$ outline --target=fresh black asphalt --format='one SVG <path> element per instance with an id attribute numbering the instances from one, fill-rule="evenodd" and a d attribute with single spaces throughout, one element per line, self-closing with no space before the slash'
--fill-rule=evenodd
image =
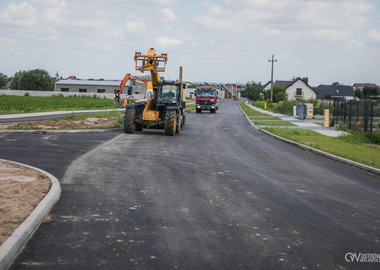
<path id="1" fill-rule="evenodd" d="M 134 134 L 115 133 L 43 134 L 0 134 L 0 158 L 13 160 L 39 167 L 55 175 L 61 182 L 63 192 L 60 200 L 18 257 L 10 269 L 340 269 L 378 269 L 379 263 L 349 263 L 344 260 L 347 252 L 380 253 L 380 178 L 362 171 L 305 151 L 272 138 L 253 128 L 239 109 L 236 101 L 221 103 L 217 113 L 188 114 L 186 126 L 179 135 L 172 137 L 164 136 L 162 130 L 148 130 Z"/>

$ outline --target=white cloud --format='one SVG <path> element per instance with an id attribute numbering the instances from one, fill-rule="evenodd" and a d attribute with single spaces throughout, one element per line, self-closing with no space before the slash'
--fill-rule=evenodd
<path id="1" fill-rule="evenodd" d="M 38 23 L 38 19 L 36 15 L 37 15 L 35 8 L 29 3 L 27 1 L 17 4 L 12 3 L 10 4 L 2 10 L 0 10 L 0 23 L 2 23 L 14 25 L 24 27 L 33 27 L 37 25 Z"/>
<path id="2" fill-rule="evenodd" d="M 374 44 L 378 44 L 379 46 L 380 42 L 380 31 L 374 30 L 370 31 L 367 35 L 367 39 L 368 39 L 370 43 Z"/>
<path id="3" fill-rule="evenodd" d="M 140 21 L 127 21 L 125 24 L 126 29 L 130 32 L 137 33 L 144 33 L 146 30 L 146 22 L 142 20 L 138 20 Z"/>
<path id="4" fill-rule="evenodd" d="M 159 15 L 161 20 L 167 22 L 172 22 L 177 20 L 176 16 L 172 9 L 168 8 L 162 8 L 164 9 L 160 9 L 158 12 Z"/>
<path id="5" fill-rule="evenodd" d="M 181 40 L 176 39 L 172 38 L 169 38 L 165 36 L 162 36 L 158 38 L 157 37 L 156 42 L 163 48 L 167 48 L 172 46 L 176 46 L 181 44 L 184 42 Z"/>

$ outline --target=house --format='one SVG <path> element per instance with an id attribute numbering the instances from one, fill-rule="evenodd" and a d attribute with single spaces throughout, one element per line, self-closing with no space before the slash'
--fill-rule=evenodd
<path id="1" fill-rule="evenodd" d="M 355 83 L 353 86 L 353 87 L 356 91 L 358 89 L 360 90 L 364 90 L 362 89 L 366 86 L 373 87 L 379 87 L 379 86 L 373 83 Z"/>
<path id="2" fill-rule="evenodd" d="M 308 79 L 307 77 L 303 78 L 297 77 L 290 81 L 280 80 L 275 81 L 274 86 L 284 88 L 288 96 L 288 100 L 305 99 L 316 99 L 317 95 L 315 90 L 311 87 L 308 84 Z M 271 85 L 270 80 L 268 83 L 263 86 L 264 90 L 269 90 L 271 89 Z"/>
<path id="3" fill-rule="evenodd" d="M 238 88 L 232 85 L 233 84 L 228 84 L 227 87 L 232 90 L 232 95 L 233 97 L 237 97 L 240 98 L 240 88 Z"/>
<path id="4" fill-rule="evenodd" d="M 344 98 L 349 100 L 354 98 L 355 92 L 353 86 L 341 85 L 337 82 L 336 82 L 331 85 L 320 85 L 316 88 L 317 96 L 318 99 L 325 99 L 327 95 L 331 95 L 332 98 Z"/>
<path id="5" fill-rule="evenodd" d="M 306 100 L 311 99 L 316 99 L 317 97 L 316 91 L 311 87 L 308 84 L 308 78 L 296 78 L 289 84 L 284 88 L 287 94 L 288 98 L 288 100 L 293 100 L 302 99 Z"/>
<path id="6" fill-rule="evenodd" d="M 221 86 L 221 90 L 224 90 L 224 98 L 228 99 L 232 98 L 233 94 L 233 90 L 227 85 L 222 84 L 224 85 Z"/>
<path id="7" fill-rule="evenodd" d="M 276 80 L 274 84 L 274 86 L 280 87 L 284 89 L 285 89 L 294 82 L 292 81 L 294 80 L 290 81 Z M 271 88 L 271 81 L 268 81 L 263 87 L 264 91 L 272 89 Z"/>

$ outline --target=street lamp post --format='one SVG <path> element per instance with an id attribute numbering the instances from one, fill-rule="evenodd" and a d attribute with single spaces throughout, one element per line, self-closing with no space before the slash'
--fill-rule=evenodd
<path id="1" fill-rule="evenodd" d="M 273 72 L 274 62 L 277 62 L 277 59 L 274 59 L 274 55 L 272 55 L 272 59 L 267 61 L 270 62 L 271 62 L 271 102 L 273 102 Z"/>

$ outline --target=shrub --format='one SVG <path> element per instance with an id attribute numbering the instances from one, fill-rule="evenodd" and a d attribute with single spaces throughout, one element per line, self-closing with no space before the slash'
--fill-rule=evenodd
<path id="1" fill-rule="evenodd" d="M 27 92 L 23 95 L 25 96 L 29 96 L 31 95 Z"/>

